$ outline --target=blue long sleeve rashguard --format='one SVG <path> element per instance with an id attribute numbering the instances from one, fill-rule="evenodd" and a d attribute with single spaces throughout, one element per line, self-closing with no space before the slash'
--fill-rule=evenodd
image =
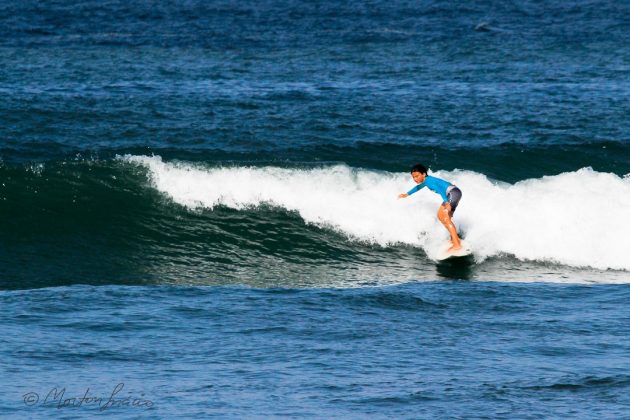
<path id="1" fill-rule="evenodd" d="M 427 176 L 424 182 L 413 187 L 407 194 L 411 195 L 426 186 L 428 188 L 432 191 L 438 194 L 442 197 L 444 203 L 448 202 L 447 191 L 448 187 L 452 185 L 448 182 L 439 178 L 431 176 Z"/>

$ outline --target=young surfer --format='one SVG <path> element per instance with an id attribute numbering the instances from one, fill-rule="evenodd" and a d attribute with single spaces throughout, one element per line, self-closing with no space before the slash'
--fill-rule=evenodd
<path id="1" fill-rule="evenodd" d="M 452 246 L 447 250 L 450 252 L 461 249 L 461 241 L 457 233 L 456 228 L 451 219 L 455 211 L 462 196 L 462 193 L 460 189 L 446 181 L 432 176 L 427 175 L 428 169 L 420 164 L 416 164 L 411 170 L 411 175 L 414 181 L 418 184 L 406 193 L 399 194 L 398 198 L 405 198 L 421 189 L 425 186 L 442 197 L 443 202 L 438 210 L 437 217 L 450 233 Z"/>

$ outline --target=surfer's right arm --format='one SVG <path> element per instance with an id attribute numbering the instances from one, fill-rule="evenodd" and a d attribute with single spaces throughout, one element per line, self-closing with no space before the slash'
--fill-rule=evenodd
<path id="1" fill-rule="evenodd" d="M 418 185 L 414 187 L 411 190 L 406 193 L 403 193 L 398 196 L 399 200 L 401 198 L 405 198 L 413 194 L 423 187 L 423 185 Z"/>

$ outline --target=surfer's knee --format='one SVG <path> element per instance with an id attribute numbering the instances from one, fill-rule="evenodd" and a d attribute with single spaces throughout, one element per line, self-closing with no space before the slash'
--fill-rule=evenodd
<path id="1" fill-rule="evenodd" d="M 448 217 L 448 213 L 442 213 L 439 217 L 439 221 L 448 229 L 452 224 L 452 222 L 450 218 Z"/>

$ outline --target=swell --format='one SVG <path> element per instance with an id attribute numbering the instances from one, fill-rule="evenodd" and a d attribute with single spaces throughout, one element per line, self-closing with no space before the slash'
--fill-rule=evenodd
<path id="1" fill-rule="evenodd" d="M 44 287 L 80 283 L 106 284 L 110 283 L 133 284 L 175 282 L 229 283 L 242 282 L 264 285 L 267 280 L 292 274 L 300 277 L 310 264 L 314 276 L 327 270 L 318 266 L 322 264 L 350 269 L 368 263 L 386 267 L 405 258 L 399 250 L 383 250 L 372 252 L 371 246 L 354 246 L 340 234 L 306 225 L 297 214 L 262 205 L 250 210 L 238 211 L 223 206 L 211 211 L 191 211 L 174 203 L 148 183 L 145 169 L 111 160 L 78 160 L 21 165 L 1 165 L 0 170 L 0 257 L 0 288 Z"/>

